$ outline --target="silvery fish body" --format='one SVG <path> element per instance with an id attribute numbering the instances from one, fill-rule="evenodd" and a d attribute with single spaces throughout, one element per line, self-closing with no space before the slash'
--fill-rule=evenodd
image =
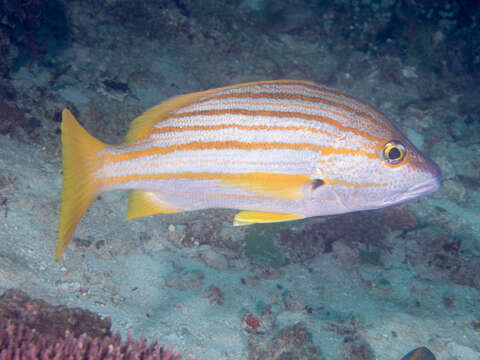
<path id="1" fill-rule="evenodd" d="M 95 197 L 101 192 L 122 189 L 131 189 L 126 218 L 210 208 L 230 208 L 242 210 L 235 218 L 234 224 L 243 225 L 260 222 L 271 222 L 379 208 L 398 203 L 435 191 L 441 184 L 441 172 L 437 165 L 422 154 L 382 113 L 363 101 L 312 81 L 278 80 L 243 84 L 179 96 L 152 108 L 134 121 L 124 143 L 120 145 L 105 145 L 87 134 L 66 109 L 62 126 L 62 138 L 64 150 L 64 190 L 59 235 L 60 256 L 77 223 Z M 81 174 L 73 166 L 84 161 L 72 152 L 78 153 L 78 138 L 85 142 L 88 164 Z M 73 198 L 86 204 L 78 211 L 71 203 Z M 87 178 L 79 186 L 73 177 Z M 67 216 L 70 211 L 76 211 L 76 216 Z M 68 139 L 72 136 L 77 137 L 76 143 Z"/>

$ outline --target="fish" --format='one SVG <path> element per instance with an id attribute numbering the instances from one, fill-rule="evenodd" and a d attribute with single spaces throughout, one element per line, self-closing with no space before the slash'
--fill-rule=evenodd
<path id="1" fill-rule="evenodd" d="M 415 349 L 411 351 L 403 357 L 402 358 L 401 360 L 436 360 L 436 358 L 434 354 L 426 347 L 422 346 Z"/>
<path id="2" fill-rule="evenodd" d="M 124 142 L 114 145 L 106 144 L 90 135 L 67 108 L 62 111 L 61 133 L 63 178 L 56 258 L 60 259 L 79 222 L 93 201 L 103 192 L 118 190 L 130 190 L 126 213 L 126 219 L 212 208 L 227 208 L 239 210 L 232 221 L 235 226 L 285 221 L 380 208 L 403 202 L 431 193 L 440 187 L 442 179 L 440 168 L 413 145 L 399 129 L 381 112 L 364 101 L 332 88 L 309 80 L 272 80 L 246 83 L 176 96 L 150 109 L 132 121 Z"/>

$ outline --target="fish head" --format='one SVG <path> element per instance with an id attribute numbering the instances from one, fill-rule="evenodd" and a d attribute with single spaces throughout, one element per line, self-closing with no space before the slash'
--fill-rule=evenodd
<path id="1" fill-rule="evenodd" d="M 442 178 L 440 167 L 418 149 L 404 136 L 399 133 L 387 141 L 378 148 L 378 167 L 371 170 L 373 174 L 372 176 L 379 189 L 375 193 L 371 195 L 372 200 L 371 204 L 376 207 L 383 207 L 399 203 L 429 194 L 435 191 L 441 186 Z"/>
<path id="2" fill-rule="evenodd" d="M 331 157 L 330 161 L 323 159 L 319 164 L 318 175 L 326 186 L 316 188 L 317 194 L 330 194 L 330 198 L 335 198 L 337 208 L 336 213 L 348 212 L 380 208 L 404 202 L 434 192 L 441 186 L 442 176 L 440 168 L 409 141 L 406 136 L 381 114 L 377 113 L 377 117 L 384 121 L 383 129 L 367 134 L 363 131 L 339 137 L 327 157 Z"/>

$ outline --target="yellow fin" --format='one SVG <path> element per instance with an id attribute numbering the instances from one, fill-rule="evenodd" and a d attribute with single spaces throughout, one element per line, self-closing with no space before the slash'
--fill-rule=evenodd
<path id="1" fill-rule="evenodd" d="M 137 190 L 132 190 L 129 195 L 129 199 L 128 200 L 126 218 L 131 219 L 142 217 L 158 214 L 175 213 L 182 212 L 182 210 L 175 209 L 171 207 L 168 203 L 162 200 L 156 193 L 152 192 L 148 192 Z"/>
<path id="2" fill-rule="evenodd" d="M 266 195 L 278 200 L 288 200 L 303 199 L 305 196 L 303 192 L 305 186 L 313 181 L 309 176 L 300 174 L 284 174 L 257 172 L 250 172 L 252 173 L 238 174 L 228 174 L 220 180 L 221 184 L 237 186 L 260 194 Z"/>
<path id="3" fill-rule="evenodd" d="M 101 167 L 102 163 L 99 154 L 107 145 L 91 136 L 77 121 L 68 109 L 64 109 L 62 113 L 61 135 L 62 145 L 62 164 L 63 168 L 62 187 L 62 199 L 58 232 L 58 236 L 56 254 L 56 259 L 59 260 L 69 241 L 73 234 L 78 223 L 90 205 L 96 198 L 102 186 L 100 179 L 93 178 L 94 173 Z"/>
<path id="4" fill-rule="evenodd" d="M 193 94 L 180 95 L 172 98 L 146 111 L 141 115 L 133 120 L 131 124 L 128 132 L 125 138 L 125 142 L 129 143 L 139 139 L 148 134 L 148 133 L 156 123 L 167 118 L 170 112 L 174 110 L 185 106 L 195 101 L 198 97 L 200 93 L 191 93 Z"/>
<path id="5" fill-rule="evenodd" d="M 285 213 L 266 212 L 258 211 L 242 211 L 235 215 L 233 225 L 236 226 L 250 225 L 256 223 L 269 223 L 287 221 L 299 219 L 303 218 L 303 216 Z"/>

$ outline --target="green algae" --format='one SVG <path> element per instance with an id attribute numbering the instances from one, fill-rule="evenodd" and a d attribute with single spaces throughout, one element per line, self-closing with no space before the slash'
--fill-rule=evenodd
<path id="1" fill-rule="evenodd" d="M 391 288 L 392 286 L 391 282 L 389 280 L 382 276 L 380 276 L 376 281 L 376 283 L 379 288 L 386 289 Z"/>
<path id="2" fill-rule="evenodd" d="M 368 250 L 364 250 L 360 249 L 359 252 L 359 258 L 361 263 L 363 264 L 367 264 L 375 266 L 381 265 L 380 255 L 380 251 L 378 249 Z"/>
<path id="3" fill-rule="evenodd" d="M 262 224 L 258 225 L 252 225 L 246 236 L 246 256 L 252 261 L 263 264 L 269 265 L 273 267 L 279 267 L 285 264 L 285 258 L 280 250 L 276 247 L 276 241 L 279 231 L 283 229 L 286 226 L 282 224 Z"/>

